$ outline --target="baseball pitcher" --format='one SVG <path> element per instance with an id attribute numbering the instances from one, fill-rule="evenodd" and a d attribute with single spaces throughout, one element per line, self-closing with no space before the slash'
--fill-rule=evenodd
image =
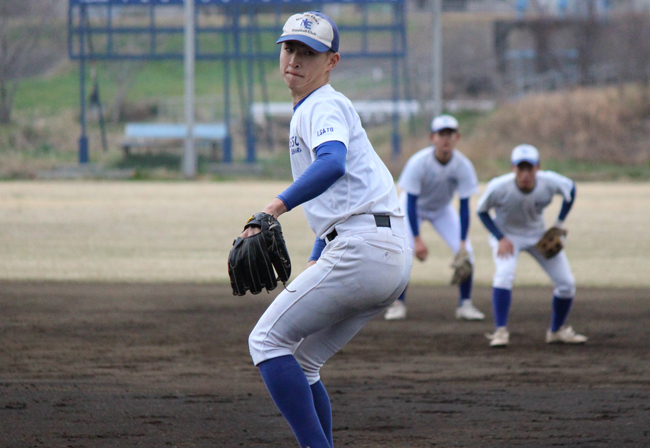
<path id="1" fill-rule="evenodd" d="M 327 360 L 339 350 L 371 319 L 386 309 L 405 289 L 411 271 L 412 255 L 408 246 L 406 224 L 391 174 L 374 150 L 349 99 L 329 86 L 330 71 L 339 63 L 339 34 L 336 24 L 325 14 L 313 11 L 290 16 L 277 43 L 281 44 L 280 71 L 292 97 L 294 112 L 290 124 L 289 147 L 294 183 L 270 202 L 253 222 L 259 221 L 260 225 L 249 225 L 239 237 L 244 241 L 268 228 L 269 236 L 250 249 L 255 257 L 263 260 L 260 269 L 234 268 L 235 284 L 257 289 L 268 276 L 265 271 L 273 266 L 274 256 L 269 255 L 267 264 L 264 249 L 273 247 L 271 229 L 278 217 L 300 205 L 316 237 L 308 267 L 281 292 L 258 321 L 249 338 L 250 353 L 273 400 L 291 427 L 300 447 L 329 448 L 333 447 L 331 403 L 320 377 L 320 369 Z M 283 274 L 283 251 L 278 251 L 276 258 Z"/>

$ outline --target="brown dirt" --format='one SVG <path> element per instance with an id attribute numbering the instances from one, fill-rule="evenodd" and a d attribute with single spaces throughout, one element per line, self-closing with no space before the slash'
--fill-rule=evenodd
<path id="1" fill-rule="evenodd" d="M 289 429 L 271 401 L 248 354 L 247 334 L 276 293 L 234 298 L 226 285 L 0 282 L 0 446 L 5 447 L 279 447 L 297 446 Z M 591 338 L 584 347 L 548 346 L 543 335 L 549 318 L 550 288 L 515 288 L 511 317 L 511 345 L 505 349 L 490 349 L 483 334 L 492 329 L 492 322 L 457 322 L 452 318 L 456 292 L 451 288 L 411 287 L 407 322 L 386 322 L 377 317 L 322 369 L 322 376 L 333 403 L 335 445 L 361 447 L 650 447 L 650 302 L 647 289 L 581 289 L 570 319 L 575 328 Z M 490 289 L 478 286 L 474 302 L 485 311 L 490 310 Z"/>

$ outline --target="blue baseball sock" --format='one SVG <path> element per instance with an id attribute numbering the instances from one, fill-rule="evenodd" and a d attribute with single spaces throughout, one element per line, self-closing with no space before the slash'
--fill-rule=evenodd
<path id="1" fill-rule="evenodd" d="M 506 326 L 508 318 L 509 310 L 511 302 L 511 290 L 493 287 L 493 298 L 492 296 L 495 323 L 496 327 Z"/>
<path id="2" fill-rule="evenodd" d="M 470 275 L 470 277 L 464 282 L 459 285 L 460 296 L 459 305 L 465 300 L 469 300 L 471 298 L 472 284 L 472 275 Z"/>
<path id="3" fill-rule="evenodd" d="M 408 284 L 407 286 L 400 296 L 399 296 L 397 300 L 399 300 L 405 303 L 405 297 L 406 291 L 408 287 Z"/>
<path id="4" fill-rule="evenodd" d="M 333 447 L 332 424 L 332 416 L 330 399 L 322 382 L 319 379 L 319 381 L 311 385 L 312 395 L 313 395 L 315 408 L 323 430 L 329 442 L 331 447 Z"/>
<path id="5" fill-rule="evenodd" d="M 554 332 L 558 330 L 565 322 L 572 304 L 573 298 L 559 298 L 554 295 L 552 304 L 553 314 L 552 312 L 551 330 Z"/>
<path id="6" fill-rule="evenodd" d="M 315 407 L 313 394 L 305 375 L 297 361 L 293 355 L 286 355 L 261 362 L 258 367 L 268 390 L 276 405 L 290 425 L 301 447 L 320 448 L 332 448 L 324 432 Z"/>

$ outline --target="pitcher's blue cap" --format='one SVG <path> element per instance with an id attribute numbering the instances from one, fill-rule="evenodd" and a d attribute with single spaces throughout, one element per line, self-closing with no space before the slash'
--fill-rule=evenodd
<path id="1" fill-rule="evenodd" d="M 338 53 L 339 47 L 339 34 L 338 29 L 333 20 L 326 15 L 318 11 L 310 11 L 293 15 L 288 19 L 283 28 L 283 33 L 276 43 L 281 43 L 287 41 L 298 41 L 304 43 L 314 50 L 320 53 L 330 50 Z"/>

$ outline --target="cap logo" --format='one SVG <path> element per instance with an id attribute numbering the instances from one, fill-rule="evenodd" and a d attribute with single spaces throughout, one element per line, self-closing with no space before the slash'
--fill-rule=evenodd
<path id="1" fill-rule="evenodd" d="M 311 30 L 311 28 L 312 22 L 311 22 L 307 18 L 303 19 L 300 25 L 302 27 L 306 29 Z"/>

